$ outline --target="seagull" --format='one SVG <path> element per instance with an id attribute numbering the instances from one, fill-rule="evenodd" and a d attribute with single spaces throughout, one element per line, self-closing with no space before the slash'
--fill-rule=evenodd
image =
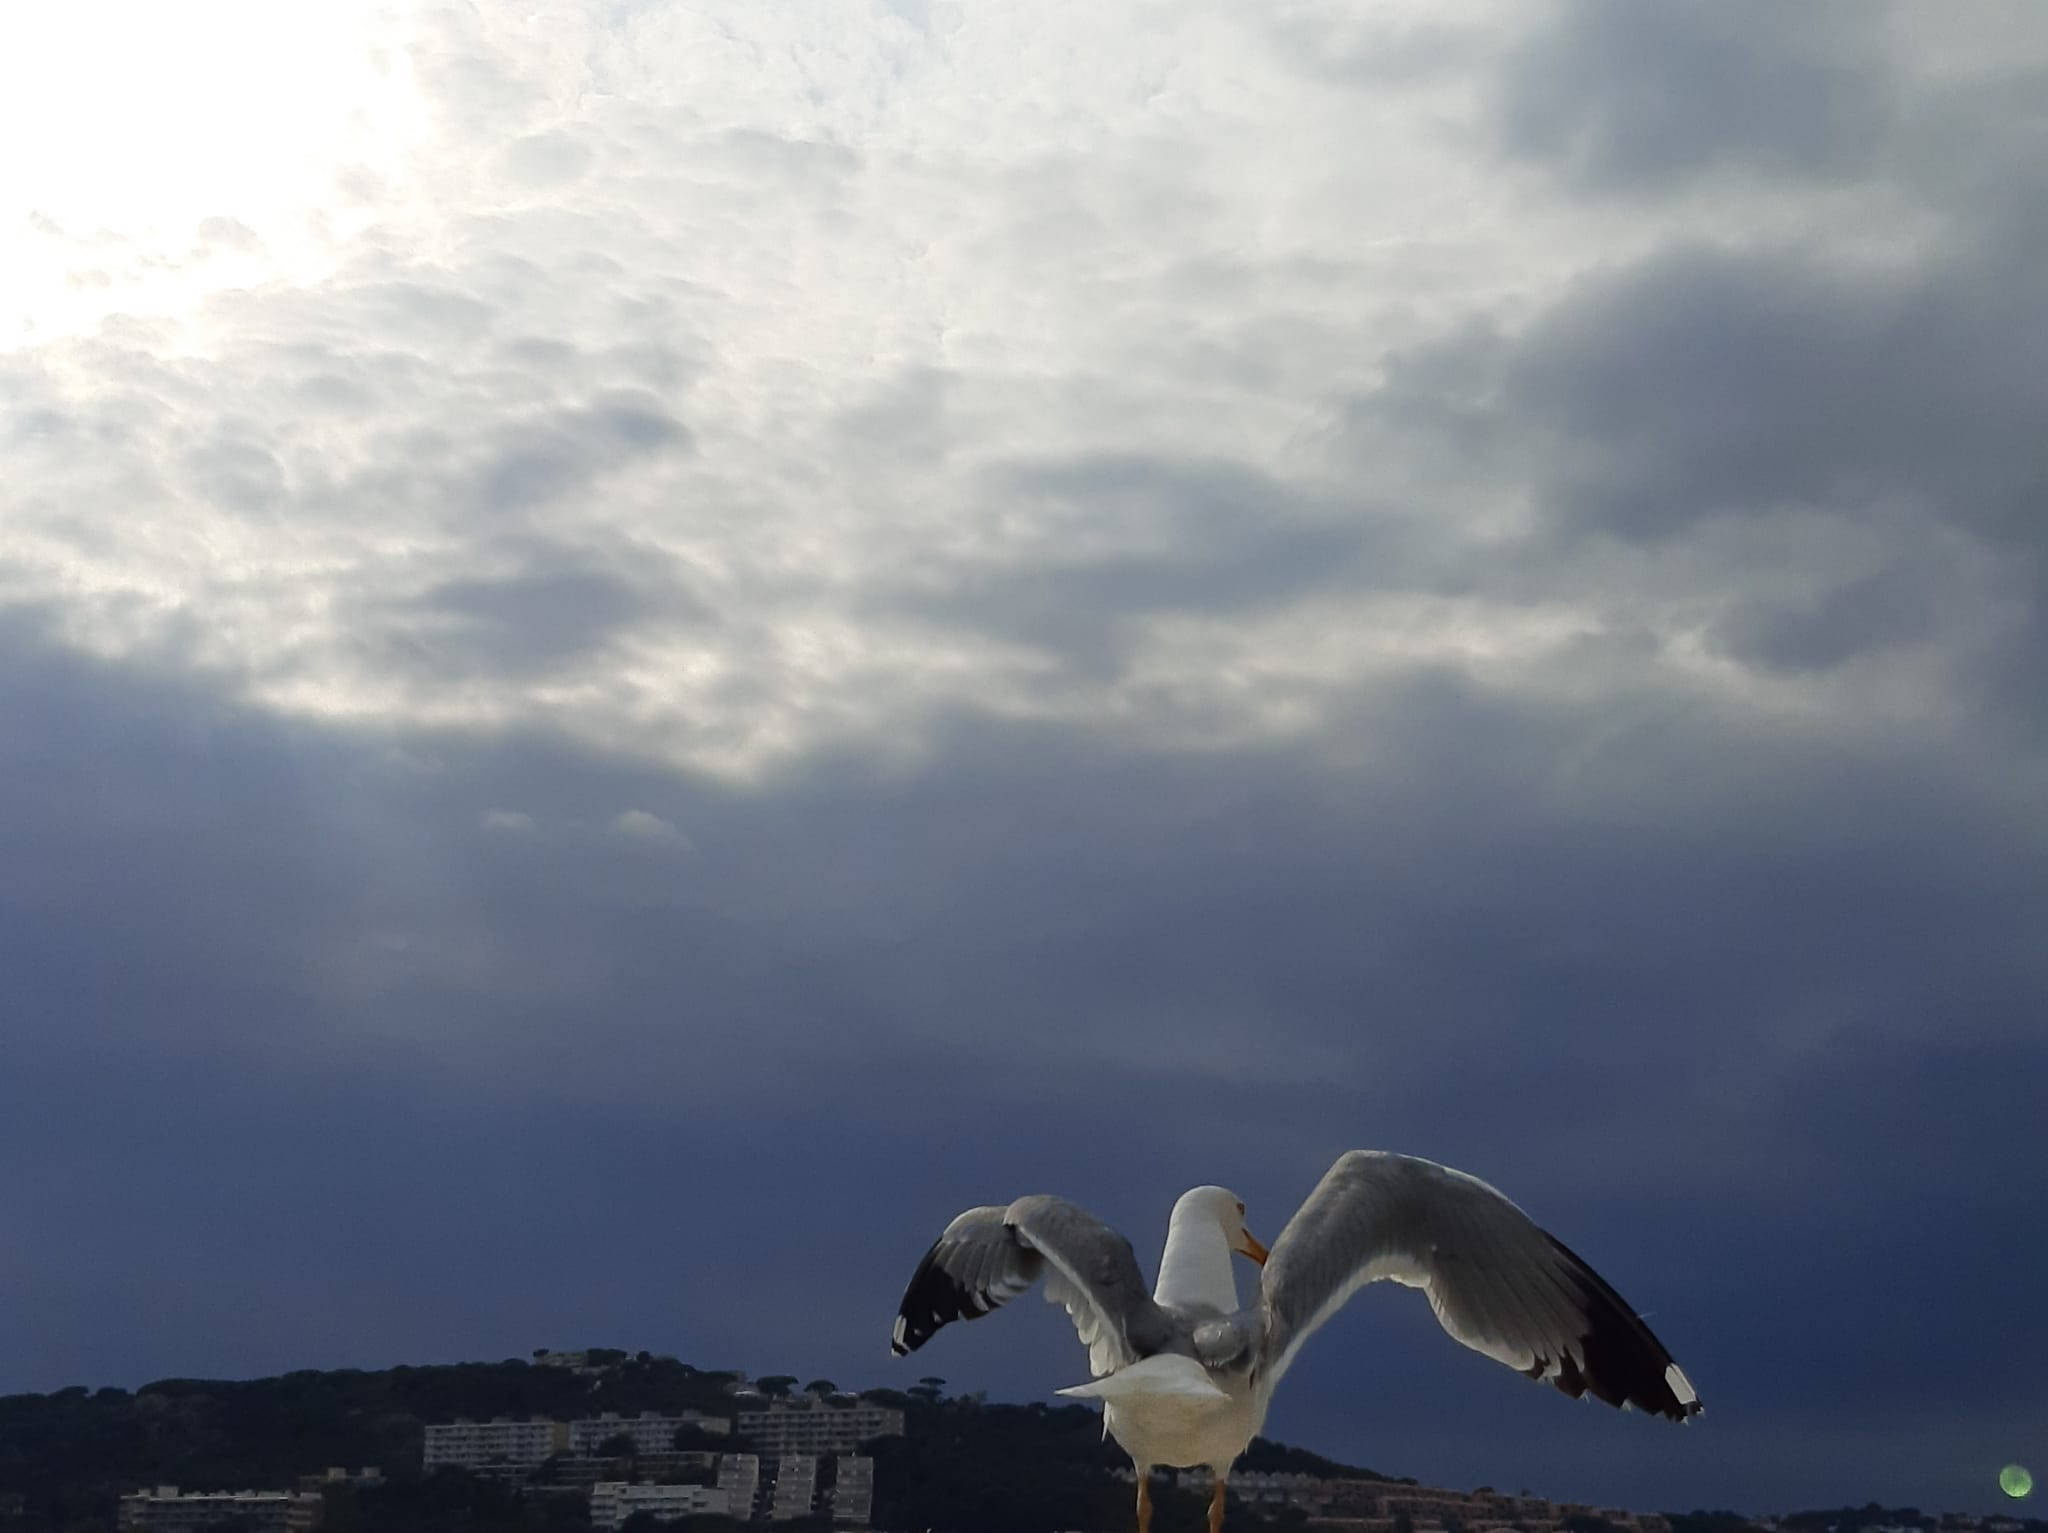
<path id="1" fill-rule="evenodd" d="M 1246 1230 L 1244 1201 L 1220 1186 L 1193 1187 L 1174 1204 L 1156 1286 L 1149 1295 L 1129 1240 L 1072 1203 L 1046 1194 L 968 1210 L 949 1224 L 914 1270 L 894 1322 L 891 1347 L 897 1357 L 916 1351 L 950 1321 L 980 1319 L 1045 1280 L 1046 1298 L 1066 1309 L 1089 1356 L 1093 1381 L 1057 1393 L 1104 1402 L 1105 1429 L 1131 1457 L 1136 1472 L 1138 1533 L 1150 1533 L 1152 1467 L 1208 1467 L 1215 1478 L 1207 1515 L 1210 1533 L 1220 1533 L 1229 1470 L 1262 1427 L 1275 1389 L 1306 1339 L 1362 1287 L 1383 1279 L 1424 1291 L 1439 1322 L 1458 1342 L 1567 1393 L 1684 1422 L 1702 1409 L 1693 1385 L 1641 1318 L 1592 1268 L 1491 1185 L 1469 1174 L 1417 1157 L 1361 1149 L 1339 1157 L 1269 1250 Z M 1245 1255 L 1262 1268 L 1250 1305 L 1239 1305 L 1231 1254 Z"/>

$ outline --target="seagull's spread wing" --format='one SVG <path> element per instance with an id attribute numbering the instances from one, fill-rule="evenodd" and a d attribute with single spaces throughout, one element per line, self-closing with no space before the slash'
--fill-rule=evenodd
<path id="1" fill-rule="evenodd" d="M 1441 1324 L 1457 1341 L 1578 1398 L 1586 1394 L 1682 1421 L 1702 1408 L 1689 1380 L 1634 1310 L 1593 1270 L 1495 1189 L 1476 1178 L 1429 1161 L 1383 1152 L 1356 1151 L 1340 1158 L 1276 1240 L 1263 1275 L 1261 1294 L 1265 1331 L 1258 1368 L 1262 1388 L 1270 1392 L 1306 1338 L 1364 1285 L 1384 1278 L 1425 1291 Z"/>
<path id="2" fill-rule="evenodd" d="M 1065 1307 L 1089 1352 L 1093 1375 L 1099 1378 L 1154 1352 L 1167 1340 L 1171 1323 L 1147 1292 L 1132 1247 L 1120 1234 L 1067 1201 L 1047 1196 L 1030 1196 L 1003 1207 L 975 1208 L 957 1217 L 927 1252 L 905 1291 L 892 1334 L 892 1350 L 899 1356 L 919 1348 L 939 1329 L 952 1321 L 978 1319 L 1026 1291 L 1043 1275 L 1048 1299 Z"/>

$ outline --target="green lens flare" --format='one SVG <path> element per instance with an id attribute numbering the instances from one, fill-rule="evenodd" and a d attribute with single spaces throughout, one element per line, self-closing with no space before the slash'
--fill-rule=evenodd
<path id="1" fill-rule="evenodd" d="M 2031 1474 L 2023 1465 L 2009 1464 L 2000 1471 L 1998 1478 L 2000 1489 L 2009 1497 L 2016 1500 L 2027 1498 L 2033 1492 L 2034 1482 Z"/>

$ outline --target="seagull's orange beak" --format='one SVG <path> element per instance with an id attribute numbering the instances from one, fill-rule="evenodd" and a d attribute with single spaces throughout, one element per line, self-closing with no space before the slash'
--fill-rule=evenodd
<path id="1" fill-rule="evenodd" d="M 1268 1248 L 1261 1243 L 1246 1230 L 1242 1236 L 1243 1244 L 1235 1248 L 1239 1253 L 1245 1255 L 1262 1267 L 1266 1264 L 1269 1254 Z"/>

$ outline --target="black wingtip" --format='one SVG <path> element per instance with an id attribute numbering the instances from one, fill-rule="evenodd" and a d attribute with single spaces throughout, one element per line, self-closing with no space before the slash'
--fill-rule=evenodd
<path id="1" fill-rule="evenodd" d="M 989 1312 L 989 1306 L 945 1271 L 936 1259 L 940 1244 L 935 1243 L 920 1263 L 904 1293 L 892 1331 L 891 1350 L 899 1358 L 919 1349 L 942 1327 L 954 1321 L 977 1318 Z"/>
<path id="2" fill-rule="evenodd" d="M 1566 1355 L 1553 1383 L 1575 1399 L 1588 1394 L 1616 1408 L 1633 1408 L 1683 1424 L 1704 1409 L 1688 1377 L 1639 1315 L 1594 1270 L 1553 1235 L 1550 1243 L 1568 1262 L 1570 1276 L 1580 1293 L 1588 1328 L 1579 1339 L 1580 1361 Z"/>

